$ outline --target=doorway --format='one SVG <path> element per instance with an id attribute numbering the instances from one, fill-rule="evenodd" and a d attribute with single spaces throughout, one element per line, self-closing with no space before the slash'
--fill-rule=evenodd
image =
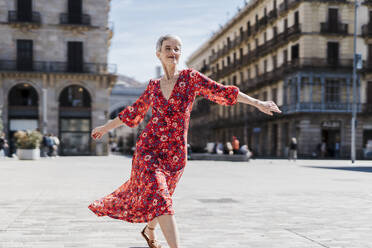
<path id="1" fill-rule="evenodd" d="M 334 157 L 338 156 L 337 152 L 338 153 L 340 149 L 340 129 L 322 129 L 322 142 L 324 141 L 326 145 L 326 152 L 325 156 L 328 157 Z"/>

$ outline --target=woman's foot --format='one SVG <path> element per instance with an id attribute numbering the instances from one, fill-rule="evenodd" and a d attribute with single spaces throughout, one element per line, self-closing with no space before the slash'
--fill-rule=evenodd
<path id="1" fill-rule="evenodd" d="M 152 228 L 148 226 L 146 226 L 145 229 L 145 233 L 148 237 L 150 240 L 154 240 L 156 239 L 155 228 Z"/>
<path id="2" fill-rule="evenodd" d="M 159 242 L 156 239 L 154 230 L 156 229 L 154 228 L 152 228 L 146 225 L 144 229 L 143 229 L 141 233 L 143 237 L 144 237 L 148 244 L 150 248 L 161 248 L 161 246 Z"/>

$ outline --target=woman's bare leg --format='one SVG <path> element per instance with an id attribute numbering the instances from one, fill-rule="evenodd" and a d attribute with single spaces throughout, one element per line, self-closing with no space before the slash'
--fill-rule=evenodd
<path id="1" fill-rule="evenodd" d="M 163 215 L 156 218 L 159 223 L 164 236 L 170 248 L 179 248 L 179 236 L 176 224 L 176 219 L 175 221 L 174 215 Z"/>
<path id="2" fill-rule="evenodd" d="M 145 232 L 148 236 L 150 240 L 156 240 L 155 230 L 151 230 L 147 228 L 146 227 Z M 158 222 L 157 218 L 154 218 L 153 220 L 147 223 L 147 224 L 150 228 L 154 228 L 155 229 L 156 225 L 157 227 Z"/>

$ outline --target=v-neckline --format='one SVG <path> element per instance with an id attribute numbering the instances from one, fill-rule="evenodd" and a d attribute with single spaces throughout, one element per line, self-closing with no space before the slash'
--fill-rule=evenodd
<path id="1" fill-rule="evenodd" d="M 172 97 L 176 87 L 178 85 L 181 75 L 182 71 L 179 71 L 179 74 L 177 79 L 174 85 L 170 95 L 168 99 L 167 99 L 163 93 L 163 90 L 162 92 L 160 81 L 161 83 L 161 79 L 158 80 L 158 87 L 161 95 L 164 100 L 166 100 L 167 103 Z"/>

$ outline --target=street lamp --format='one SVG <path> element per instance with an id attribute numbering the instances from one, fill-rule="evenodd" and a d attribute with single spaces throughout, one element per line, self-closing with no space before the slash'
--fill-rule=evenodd
<path id="1" fill-rule="evenodd" d="M 359 5 L 359 1 L 355 0 L 355 4 L 354 25 L 354 52 L 353 75 L 353 96 L 352 109 L 351 130 L 351 162 L 354 163 L 355 161 L 356 152 L 355 145 L 355 132 L 356 124 L 357 104 L 356 100 L 357 96 L 357 89 L 356 85 L 357 79 L 357 69 L 361 69 L 361 54 L 357 54 L 357 12 Z"/>

